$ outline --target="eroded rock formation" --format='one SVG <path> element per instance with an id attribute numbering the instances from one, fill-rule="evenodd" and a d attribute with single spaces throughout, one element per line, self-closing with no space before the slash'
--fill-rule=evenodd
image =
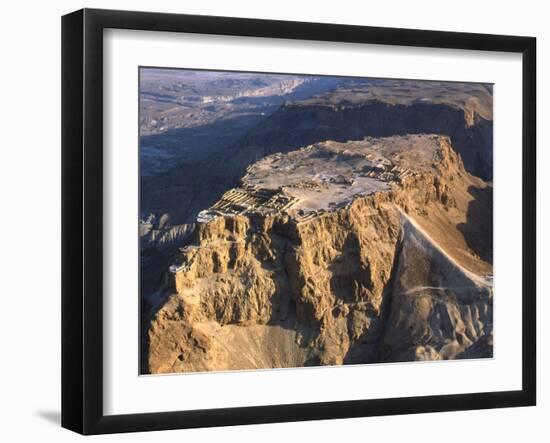
<path id="1" fill-rule="evenodd" d="M 492 201 L 479 201 L 491 185 L 468 173 L 448 137 L 429 135 L 412 135 L 343 143 L 325 142 L 286 154 L 276 154 L 249 167 L 241 187 L 253 197 L 215 206 L 197 225 L 192 240 L 182 250 L 177 262 L 173 265 L 160 307 L 153 317 L 148 332 L 147 372 L 155 373 L 327 365 L 492 356 L 492 263 L 482 251 L 491 250 Z M 278 174 L 295 177 L 281 185 L 280 177 L 266 178 Z M 467 209 L 476 204 L 475 214 Z"/>

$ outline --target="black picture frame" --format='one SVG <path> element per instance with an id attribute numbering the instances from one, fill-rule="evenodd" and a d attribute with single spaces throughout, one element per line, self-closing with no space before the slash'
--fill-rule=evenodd
<path id="1" fill-rule="evenodd" d="M 536 404 L 536 38 L 524 37 L 401 29 L 204 16 L 84 9 L 63 16 L 62 21 L 62 426 L 83 434 L 95 434 L 310 420 L 524 406 Z M 102 146 L 103 128 L 103 30 L 108 28 L 324 41 L 507 52 L 522 54 L 523 74 L 522 121 L 523 241 L 522 276 L 522 390 L 511 391 L 315 403 L 119 415 L 103 415 L 103 344 L 102 340 L 103 308 L 102 288 L 103 244 L 103 150 Z"/>

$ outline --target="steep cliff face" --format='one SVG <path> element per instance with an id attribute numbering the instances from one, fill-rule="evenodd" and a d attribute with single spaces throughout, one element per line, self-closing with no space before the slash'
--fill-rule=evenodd
<path id="1" fill-rule="evenodd" d="M 397 258 L 395 278 L 391 288 L 392 295 L 390 313 L 386 323 L 386 332 L 383 339 L 382 358 L 387 361 L 432 360 L 439 359 L 462 358 L 465 351 L 469 349 L 469 358 L 492 357 L 492 288 L 487 280 L 467 271 L 443 250 L 411 219 L 406 219 L 403 226 L 403 237 L 400 253 Z M 471 347 L 478 342 L 477 350 Z"/>
<path id="2" fill-rule="evenodd" d="M 469 109 L 441 103 L 429 103 L 420 101 L 404 104 L 396 104 L 375 100 L 354 104 L 289 103 L 249 132 L 245 140 L 245 144 L 255 148 L 262 147 L 266 153 L 284 152 L 322 140 L 335 140 L 340 141 L 357 140 L 366 136 L 381 137 L 396 135 L 432 133 L 448 135 L 451 139 L 453 146 L 461 156 L 467 171 L 486 180 L 492 178 L 492 120 L 483 117 Z"/>
<path id="3" fill-rule="evenodd" d="M 487 189 L 487 184 L 466 172 L 460 159 L 446 137 L 422 136 L 427 138 L 384 141 L 382 145 L 397 166 L 406 159 L 429 154 L 433 160 L 423 168 L 405 172 L 388 181 L 386 189 L 355 196 L 344 204 L 303 218 L 291 210 L 250 211 L 235 215 L 220 215 L 197 225 L 194 241 L 185 247 L 172 275 L 170 295 L 152 320 L 149 332 L 148 371 L 152 373 L 304 366 L 447 358 L 459 358 L 466 352 L 479 356 L 492 355 L 492 284 L 484 276 L 491 273 L 492 266 L 468 246 L 468 238 L 484 242 L 485 223 L 481 217 L 477 224 L 464 219 L 473 200 L 471 189 Z M 327 143 L 331 150 L 338 148 L 335 161 L 348 165 L 356 156 L 354 148 Z M 388 148 L 399 142 L 410 147 L 402 153 Z M 305 149 L 299 154 L 309 159 L 322 153 Z M 434 145 L 433 150 L 421 151 L 428 144 Z M 350 170 L 356 171 L 359 163 L 353 163 Z M 316 177 L 324 174 L 316 169 Z"/>

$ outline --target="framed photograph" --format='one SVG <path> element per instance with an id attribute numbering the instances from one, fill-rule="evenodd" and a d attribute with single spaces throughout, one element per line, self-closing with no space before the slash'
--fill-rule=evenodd
<path id="1" fill-rule="evenodd" d="M 535 78 L 536 42 L 534 38 L 250 19 L 83 9 L 62 18 L 62 254 L 62 426 L 83 434 L 92 434 L 522 406 L 536 404 L 536 283 Z"/>

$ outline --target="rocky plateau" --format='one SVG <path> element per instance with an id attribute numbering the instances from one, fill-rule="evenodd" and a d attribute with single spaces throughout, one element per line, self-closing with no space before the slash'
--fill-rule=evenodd
<path id="1" fill-rule="evenodd" d="M 326 140 L 265 156 L 247 166 L 239 180 L 208 207 L 199 212 L 193 228 L 184 238 L 148 308 L 150 323 L 146 331 L 147 353 L 144 359 L 145 373 L 231 370 L 491 357 L 493 325 L 492 246 L 492 183 L 467 171 L 462 155 L 448 135 L 417 133 L 350 140 Z"/>

